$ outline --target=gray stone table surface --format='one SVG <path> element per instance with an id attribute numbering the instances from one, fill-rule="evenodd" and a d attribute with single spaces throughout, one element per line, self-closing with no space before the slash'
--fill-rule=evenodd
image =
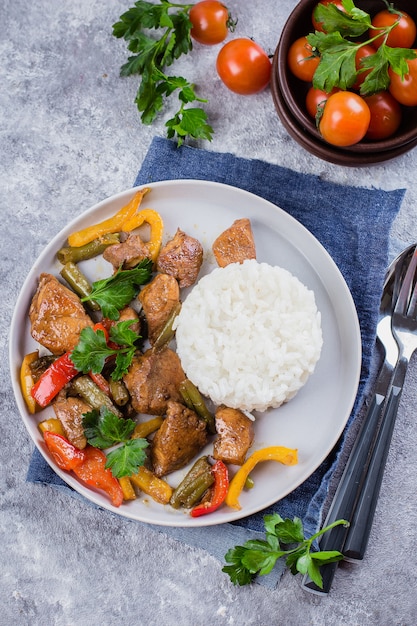
<path id="1" fill-rule="evenodd" d="M 221 571 L 221 564 L 202 550 L 191 548 L 146 528 L 140 531 L 128 520 L 107 514 L 47 487 L 25 483 L 25 474 L 34 447 L 19 416 L 11 387 L 7 351 L 10 321 L 21 285 L 43 247 L 69 220 L 102 199 L 130 187 L 154 136 L 165 136 L 164 123 L 171 111 L 169 106 L 153 126 L 143 127 L 133 102 L 138 80 L 119 77 L 119 69 L 127 55 L 124 44 L 112 36 L 112 25 L 130 5 L 129 0 L 31 0 L 1 0 L 0 7 L 1 39 L 0 87 L 1 284 L 3 319 L 0 331 L 2 349 L 0 422 L 1 488 L 1 531 L 0 624 L 7 626 L 82 626 L 86 625 L 235 626 L 300 625 L 411 626 L 417 622 L 416 537 L 416 488 L 415 469 L 417 465 L 416 364 L 410 365 L 367 553 L 362 565 L 342 564 L 338 569 L 331 593 L 323 599 L 306 593 L 300 588 L 300 578 L 286 573 L 276 591 L 257 585 L 235 588 Z M 176 72 L 194 81 L 208 98 L 207 110 L 215 131 L 212 143 L 198 146 L 261 159 L 337 182 L 385 189 L 408 188 L 402 207 L 391 236 L 406 244 L 417 237 L 417 149 L 386 164 L 360 168 L 347 168 L 324 162 L 308 154 L 290 138 L 277 117 L 269 90 L 248 98 L 238 97 L 222 87 L 214 69 L 218 49 L 196 45 L 192 55 L 178 61 Z M 293 0 L 228 1 L 228 6 L 239 18 L 236 36 L 252 36 L 270 52 L 274 52 L 284 21 L 297 3 Z"/>

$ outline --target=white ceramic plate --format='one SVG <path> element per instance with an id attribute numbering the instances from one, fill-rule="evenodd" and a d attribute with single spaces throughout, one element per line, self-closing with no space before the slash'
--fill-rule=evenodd
<path id="1" fill-rule="evenodd" d="M 241 511 L 235 511 L 225 506 L 212 514 L 194 519 L 185 512 L 160 505 L 145 496 L 114 509 L 105 495 L 87 488 L 72 475 L 58 469 L 49 456 L 37 427 L 38 422 L 51 415 L 50 407 L 35 416 L 28 414 L 20 389 L 19 372 L 23 356 L 39 347 L 30 336 L 28 310 L 41 272 L 49 272 L 58 276 L 61 266 L 55 257 L 56 251 L 65 244 L 70 233 L 111 216 L 133 196 L 131 189 L 107 199 L 93 207 L 72 222 L 51 241 L 35 263 L 24 284 L 17 302 L 12 322 L 10 341 L 10 365 L 17 404 L 27 430 L 45 459 L 64 481 L 92 502 L 123 516 L 152 524 L 188 527 L 210 525 L 233 521 L 260 511 L 286 496 L 310 476 L 331 451 L 342 432 L 351 411 L 357 391 L 361 362 L 361 343 L 358 319 L 351 295 L 343 278 L 332 259 L 312 234 L 289 215 L 266 200 L 236 188 L 212 182 L 180 180 L 151 183 L 152 192 L 146 196 L 143 206 L 155 209 L 163 216 L 165 227 L 165 239 L 172 237 L 178 227 L 200 240 L 207 252 L 201 273 L 209 272 L 214 266 L 211 245 L 214 239 L 236 219 L 246 217 L 251 220 L 259 260 L 288 269 L 315 293 L 317 305 L 322 315 L 323 349 L 314 373 L 296 397 L 282 407 L 258 416 L 256 422 L 256 441 L 252 449 L 273 445 L 280 445 L 298 449 L 299 461 L 296 466 L 287 467 L 275 462 L 260 463 L 253 473 L 255 488 L 240 495 Z M 91 281 L 111 275 L 111 267 L 101 257 L 84 263 L 82 269 Z M 168 476 L 168 481 L 176 487 L 186 470 Z"/>

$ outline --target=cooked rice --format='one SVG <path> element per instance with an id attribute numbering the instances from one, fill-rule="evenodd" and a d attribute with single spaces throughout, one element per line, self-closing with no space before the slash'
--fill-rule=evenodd
<path id="1" fill-rule="evenodd" d="M 198 388 L 202 394 L 210 398 L 216 405 L 223 404 L 248 411 L 264 411 L 268 408 L 278 406 L 292 398 L 305 383 L 315 367 L 320 355 L 322 343 L 321 318 L 316 306 L 314 294 L 287 270 L 249 259 L 242 264 L 235 263 L 215 270 L 200 279 L 183 303 L 176 325 L 177 350 L 187 376 Z"/>

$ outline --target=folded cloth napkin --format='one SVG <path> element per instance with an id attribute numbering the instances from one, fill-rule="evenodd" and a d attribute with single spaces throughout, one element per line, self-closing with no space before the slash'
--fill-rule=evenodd
<path id="1" fill-rule="evenodd" d="M 235 186 L 263 197 L 290 214 L 305 226 L 325 247 L 341 271 L 352 294 L 357 310 L 361 329 L 363 356 L 361 377 L 356 401 L 344 433 L 332 454 L 305 482 L 289 495 L 264 511 L 229 524 L 205 528 L 180 529 L 160 527 L 156 529 L 187 544 L 203 548 L 222 561 L 228 549 L 249 539 L 263 537 L 263 516 L 276 511 L 283 517 L 301 517 L 308 537 L 320 527 L 331 480 L 352 444 L 353 422 L 358 415 L 371 369 L 380 297 L 387 263 L 390 227 L 399 210 L 405 190 L 386 191 L 337 185 L 312 175 L 299 173 L 258 160 L 240 158 L 228 153 L 218 153 L 183 146 L 179 149 L 173 142 L 160 138 L 154 138 L 135 181 L 135 186 L 171 179 L 194 179 L 215 181 Z M 81 498 L 52 471 L 39 453 L 35 451 L 26 477 L 30 481 L 52 485 Z M 282 563 L 267 577 L 259 577 L 258 582 L 269 587 L 275 586 L 283 569 Z"/>

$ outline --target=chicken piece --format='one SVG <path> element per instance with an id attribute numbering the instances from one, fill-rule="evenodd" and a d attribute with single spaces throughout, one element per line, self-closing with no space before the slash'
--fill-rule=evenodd
<path id="1" fill-rule="evenodd" d="M 73 445 L 80 449 L 86 448 L 87 440 L 85 436 L 82 421 L 84 412 L 85 413 L 91 412 L 91 407 L 82 399 L 74 397 L 70 397 L 57 400 L 53 405 L 56 417 L 60 420 L 66 437 Z"/>
<path id="2" fill-rule="evenodd" d="M 39 285 L 30 305 L 29 314 L 31 325 L 31 334 L 33 338 L 55 355 L 60 355 L 73 349 L 78 342 L 81 331 L 87 327 L 93 327 L 93 322 L 85 311 L 78 296 L 72 291 L 63 285 L 52 274 L 42 273 L 39 280 Z"/>
<path id="3" fill-rule="evenodd" d="M 138 315 L 136 311 L 131 307 L 127 306 L 119 312 L 120 314 L 119 321 L 118 319 L 117 323 L 134 319 L 135 323 L 130 326 L 130 330 L 140 335 L 140 320 Z"/>
<path id="4" fill-rule="evenodd" d="M 256 259 L 256 249 L 252 230 L 250 220 L 246 218 L 242 218 L 234 221 L 232 225 L 217 237 L 212 246 L 213 253 L 219 266 L 224 267 L 233 262 L 241 263 L 248 259 Z"/>
<path id="5" fill-rule="evenodd" d="M 157 274 L 153 280 L 142 289 L 138 297 L 142 305 L 148 325 L 148 338 L 152 346 L 166 323 L 171 314 L 179 302 L 180 295 L 178 282 L 175 278 L 166 274 Z"/>
<path id="6" fill-rule="evenodd" d="M 214 443 L 214 452 L 213 457 L 224 462 L 239 465 L 243 465 L 248 450 L 252 444 L 254 439 L 254 429 L 253 422 L 240 410 L 221 405 L 217 409 L 215 415 L 216 429 L 218 436 Z"/>
<path id="7" fill-rule="evenodd" d="M 195 412 L 177 402 L 169 401 L 165 420 L 157 431 L 152 443 L 151 458 L 154 473 L 160 477 L 186 466 L 202 448 L 206 445 L 208 436 L 205 422 L 197 416 Z"/>
<path id="8" fill-rule="evenodd" d="M 179 385 L 186 378 L 181 365 L 180 360 L 176 353 L 168 348 L 154 353 L 151 349 L 142 355 L 134 357 L 128 372 L 123 379 L 130 394 L 133 408 L 138 412 L 153 415 L 162 415 L 166 413 L 168 400 L 181 401 L 181 395 L 179 391 Z"/>
<path id="9" fill-rule="evenodd" d="M 120 243 L 114 244 L 107 247 L 103 253 L 103 258 L 112 264 L 115 270 L 119 269 L 121 265 L 123 269 L 132 269 L 141 261 L 150 257 L 149 245 L 142 240 L 140 236 L 129 233 L 125 241 Z"/>
<path id="10" fill-rule="evenodd" d="M 178 280 L 180 288 L 188 287 L 194 284 L 197 279 L 203 260 L 203 248 L 198 240 L 188 235 L 178 228 L 174 237 L 162 249 L 159 254 L 157 262 L 157 267 L 158 271 L 171 275 Z"/>

